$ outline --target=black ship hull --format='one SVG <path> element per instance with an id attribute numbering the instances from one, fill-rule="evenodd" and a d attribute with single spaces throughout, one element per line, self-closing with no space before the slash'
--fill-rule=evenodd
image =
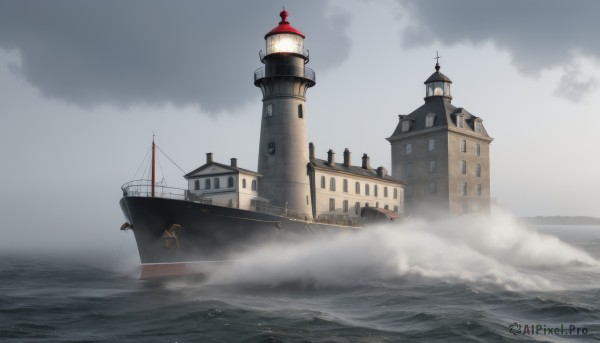
<path id="1" fill-rule="evenodd" d="M 236 255 L 270 242 L 298 241 L 317 235 L 323 235 L 360 230 L 360 228 L 311 222 L 275 215 L 234 208 L 211 205 L 187 200 L 180 200 L 157 197 L 148 197 L 124 196 L 120 202 L 120 206 L 134 234 L 142 264 L 142 278 L 201 273 L 209 270 L 222 263 L 235 259 Z"/>

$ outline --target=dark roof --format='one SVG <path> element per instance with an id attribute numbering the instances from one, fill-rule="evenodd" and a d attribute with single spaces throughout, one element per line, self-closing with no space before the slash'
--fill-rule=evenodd
<path id="1" fill-rule="evenodd" d="M 453 82 L 445 75 L 438 71 L 436 71 L 423 83 L 427 84 L 433 82 L 439 81 L 451 83 Z"/>
<path id="2" fill-rule="evenodd" d="M 416 131 L 441 127 L 447 127 L 455 125 L 457 115 L 462 114 L 465 120 L 465 129 L 469 128 L 474 132 L 474 122 L 477 117 L 464 109 L 455 107 L 450 101 L 441 96 L 435 96 L 433 97 L 428 97 L 423 105 L 407 115 L 399 115 L 400 120 L 395 130 L 388 139 L 389 140 L 395 137 L 412 133 Z M 433 127 L 426 128 L 426 118 L 429 113 L 435 114 Z M 410 130 L 406 132 L 402 132 L 402 122 L 406 120 L 411 120 L 411 126 Z M 488 138 L 489 137 L 485 129 L 482 124 L 482 137 Z"/>
<path id="3" fill-rule="evenodd" d="M 342 163 L 336 163 L 334 167 L 329 165 L 326 160 L 316 159 L 312 159 L 310 163 L 311 166 L 317 169 L 332 171 L 345 172 L 345 173 L 354 174 L 359 176 L 366 177 L 388 181 L 397 183 L 404 184 L 403 182 L 388 175 L 381 177 L 377 175 L 377 170 L 372 168 L 366 169 L 359 166 L 346 166 Z"/>
<path id="4" fill-rule="evenodd" d="M 259 176 L 259 174 L 253 171 L 237 167 L 233 167 L 229 165 L 222 164 L 217 162 L 211 162 L 203 165 L 188 173 L 184 176 L 186 179 L 190 177 L 194 174 L 211 166 L 217 166 L 231 171 L 232 172 L 242 172 L 252 174 Z"/>

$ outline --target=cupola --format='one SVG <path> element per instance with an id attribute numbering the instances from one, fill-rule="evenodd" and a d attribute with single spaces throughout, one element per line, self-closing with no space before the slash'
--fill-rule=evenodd
<path id="1" fill-rule="evenodd" d="M 442 97 L 450 100 L 452 99 L 451 92 L 451 87 L 452 81 L 445 75 L 440 72 L 439 55 L 435 58 L 438 59 L 435 66 L 436 71 L 423 83 L 426 85 L 426 95 L 425 100 L 437 97 Z"/>
<path id="2" fill-rule="evenodd" d="M 266 54 L 267 56 L 271 54 L 280 53 L 306 55 L 304 49 L 304 41 L 305 35 L 297 29 L 291 26 L 287 19 L 289 13 L 284 9 L 280 14 L 281 20 L 278 26 L 273 29 L 265 35 L 266 45 Z"/>

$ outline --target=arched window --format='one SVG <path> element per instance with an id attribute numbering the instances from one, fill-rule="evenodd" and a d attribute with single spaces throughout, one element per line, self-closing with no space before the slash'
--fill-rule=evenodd
<path id="1" fill-rule="evenodd" d="M 461 142 L 460 149 L 461 152 L 467 152 L 467 144 L 466 140 L 462 140 Z"/>
<path id="2" fill-rule="evenodd" d="M 195 180 L 194 184 L 195 186 L 194 185 L 195 190 L 199 190 L 200 188 L 200 182 L 199 180 Z"/>
<path id="3" fill-rule="evenodd" d="M 368 195 L 366 196 L 370 195 L 370 188 L 368 184 L 365 184 L 365 195 Z"/>
<path id="4" fill-rule="evenodd" d="M 298 118 L 303 118 L 303 109 L 302 104 L 299 104 L 298 107 Z"/>
<path id="5" fill-rule="evenodd" d="M 268 154 L 272 155 L 275 154 L 275 144 L 276 143 L 272 142 L 268 144 Z"/>
<path id="6" fill-rule="evenodd" d="M 326 188 L 326 180 L 325 176 L 321 176 L 321 188 Z"/>
<path id="7" fill-rule="evenodd" d="M 331 177 L 333 178 L 330 178 L 330 191 L 336 191 L 336 183 L 335 178 Z"/>
<path id="8" fill-rule="evenodd" d="M 345 179 L 343 181 L 343 192 L 346 192 L 347 194 L 348 190 L 348 181 L 349 180 Z"/>
<path id="9" fill-rule="evenodd" d="M 476 144 L 475 149 L 475 154 L 476 156 L 480 156 L 481 153 L 480 144 Z"/>
<path id="10" fill-rule="evenodd" d="M 355 192 L 356 194 L 360 194 L 360 184 L 361 183 L 357 182 L 355 184 Z"/>
<path id="11" fill-rule="evenodd" d="M 393 198 L 396 199 L 397 199 L 398 195 L 398 190 L 395 188 L 394 187 L 393 194 Z"/>
<path id="12" fill-rule="evenodd" d="M 256 180 L 252 180 L 251 187 L 252 191 L 257 191 L 257 184 Z"/>
<path id="13" fill-rule="evenodd" d="M 211 180 L 209 179 L 205 179 L 205 189 L 211 189 Z"/>
<path id="14" fill-rule="evenodd" d="M 335 199 L 331 198 L 329 200 L 329 211 L 335 211 Z"/>
<path id="15" fill-rule="evenodd" d="M 384 197 L 388 197 L 388 188 L 386 187 L 384 187 Z"/>
<path id="16" fill-rule="evenodd" d="M 231 175 L 229 178 L 228 176 L 228 188 L 233 188 L 234 186 L 234 179 Z"/>
<path id="17" fill-rule="evenodd" d="M 461 168 L 461 172 L 462 174 L 466 174 L 467 172 L 467 164 L 465 160 L 461 160 L 460 162 Z"/>
<path id="18" fill-rule="evenodd" d="M 245 190 L 246 186 L 246 179 L 242 179 L 242 188 L 244 188 Z"/>
<path id="19" fill-rule="evenodd" d="M 377 197 L 378 195 L 378 186 L 376 185 L 374 185 L 374 196 Z"/>

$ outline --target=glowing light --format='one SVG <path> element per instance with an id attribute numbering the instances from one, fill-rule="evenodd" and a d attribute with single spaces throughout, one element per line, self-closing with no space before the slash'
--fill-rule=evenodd
<path id="1" fill-rule="evenodd" d="M 436 96 L 440 96 L 444 95 L 443 93 L 443 89 L 439 87 L 436 87 L 434 91 L 434 95 Z"/>

